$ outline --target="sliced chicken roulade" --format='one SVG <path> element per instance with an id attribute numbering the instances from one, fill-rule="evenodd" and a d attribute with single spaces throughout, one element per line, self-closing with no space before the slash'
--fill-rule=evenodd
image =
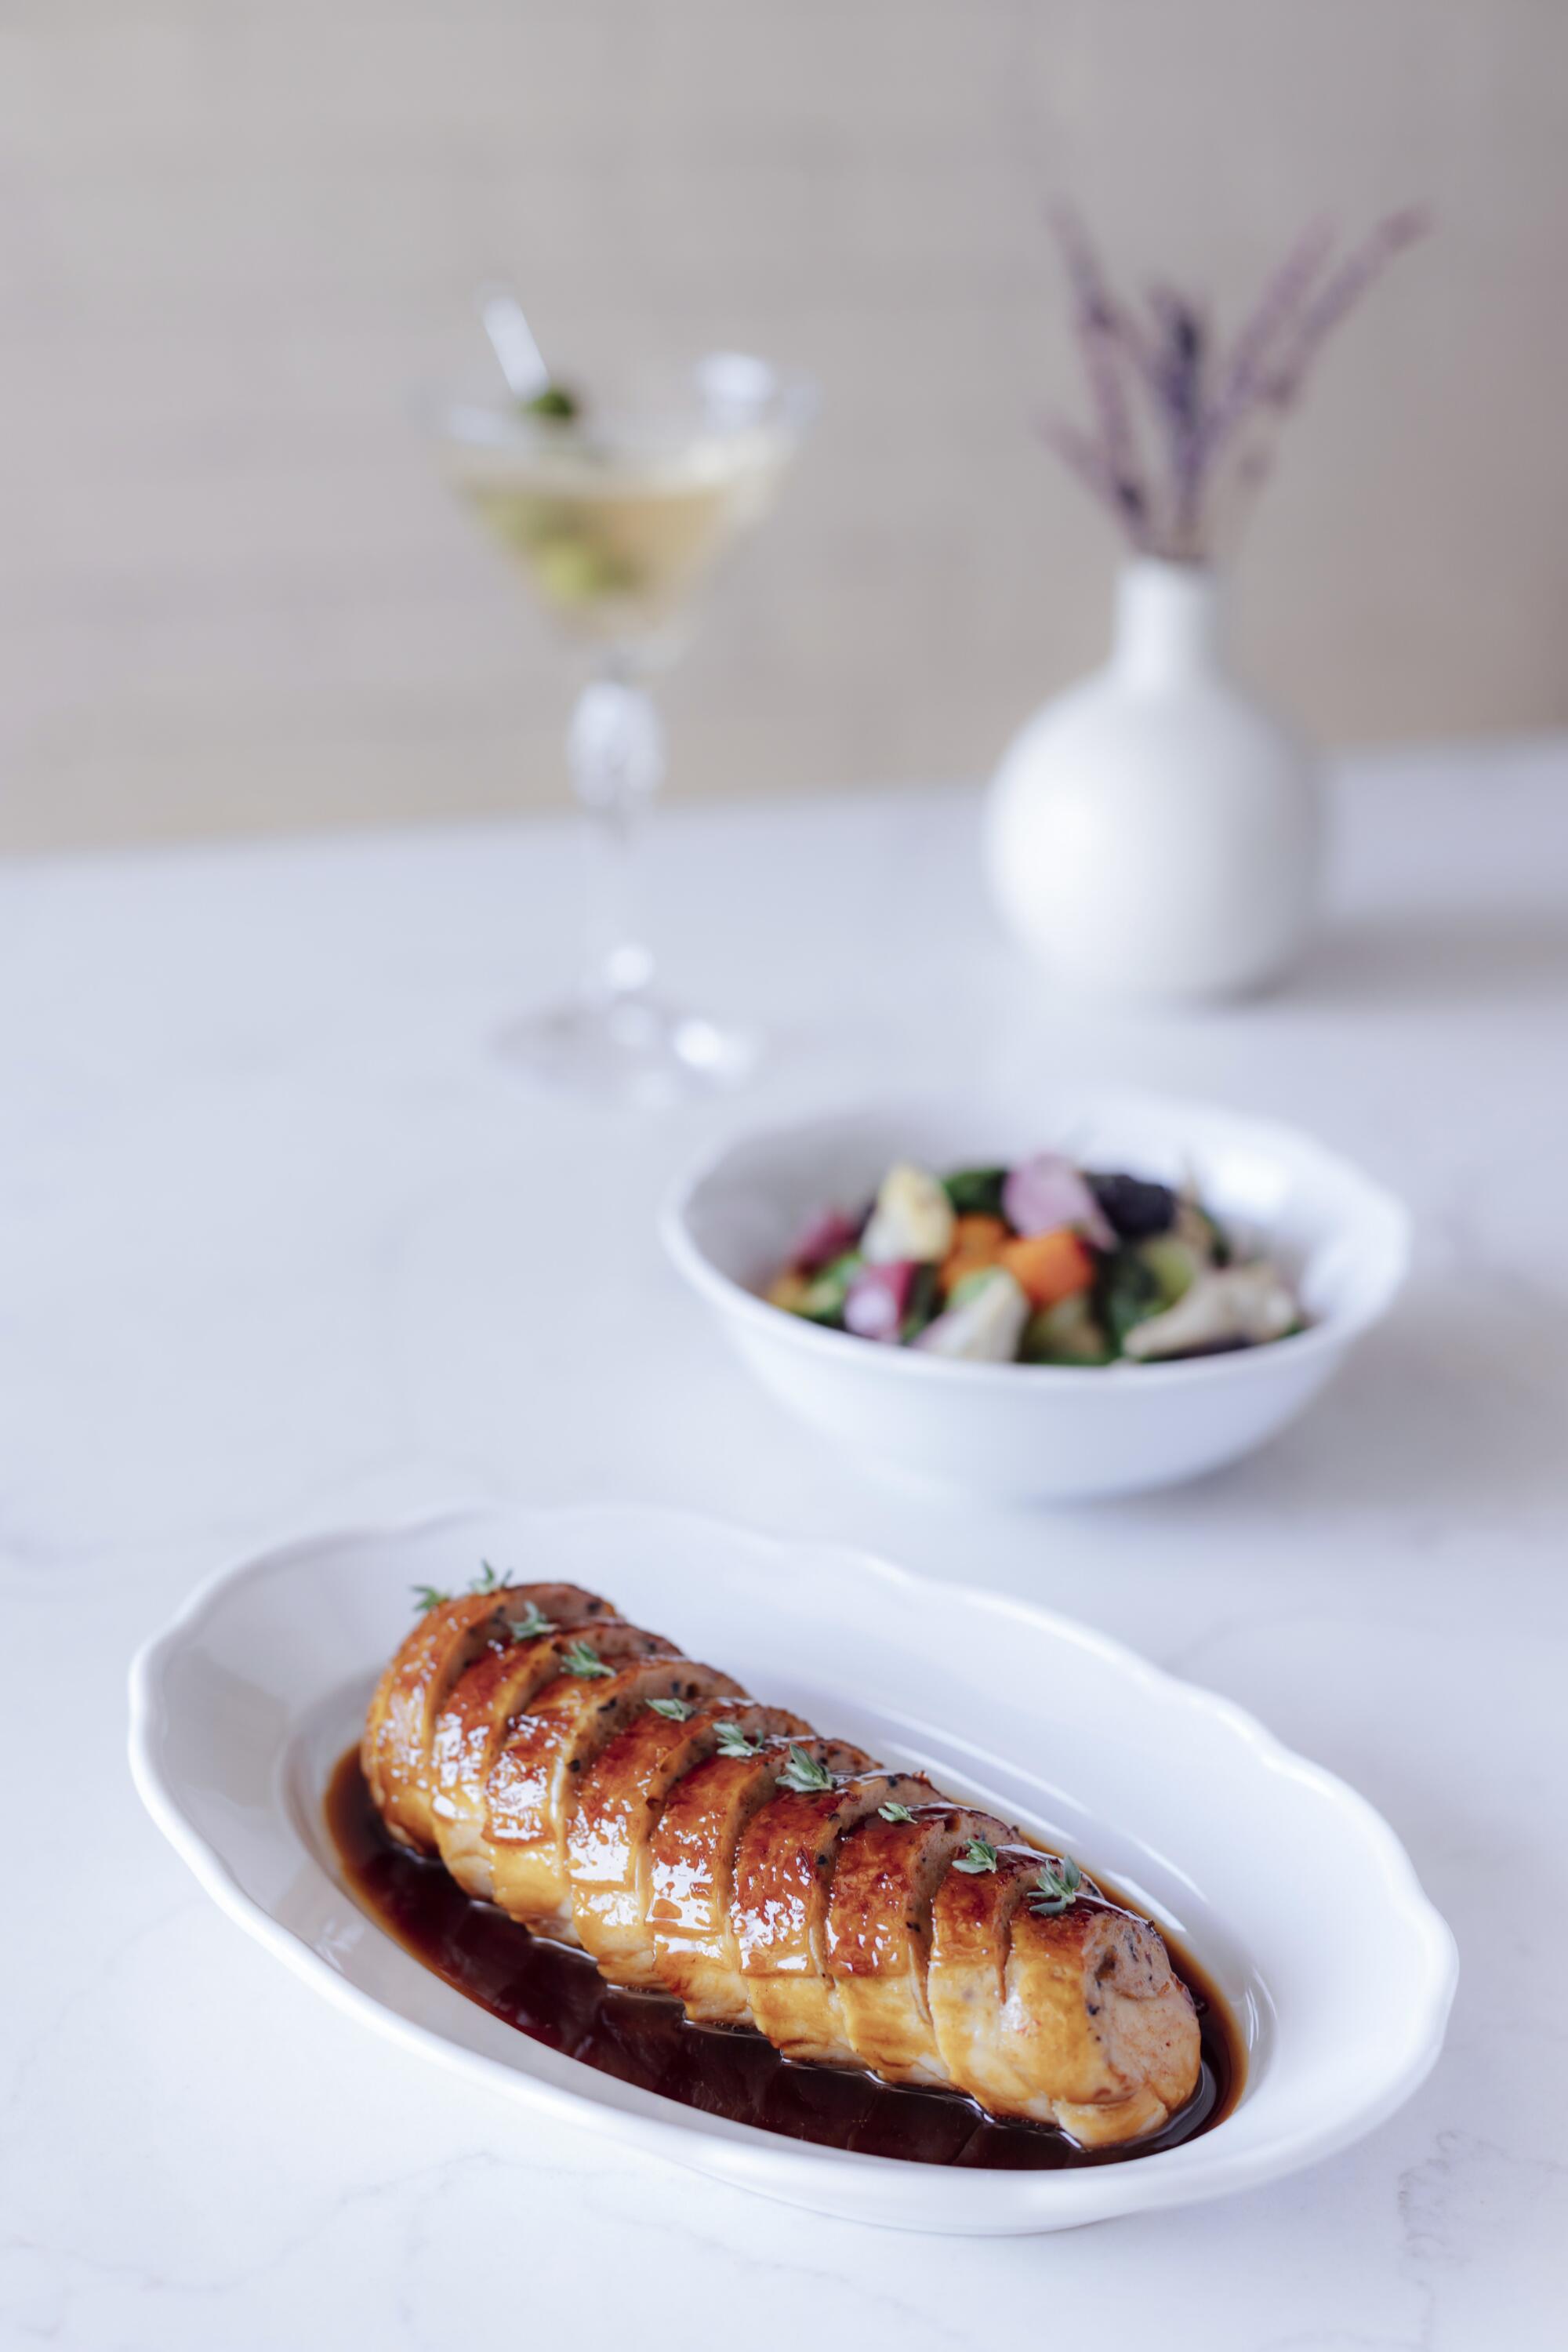
<path id="1" fill-rule="evenodd" d="M 567 1837 L 573 1916 L 577 1937 L 607 1979 L 625 1986 L 654 1987 L 659 1983 L 654 1933 L 649 1922 L 651 1849 L 666 1803 L 676 1784 L 715 1754 L 722 1737 L 734 1744 L 810 1730 L 801 1718 L 738 1696 L 699 1704 L 679 1697 L 654 1702 L 626 1724 L 583 1778 Z"/>
<path id="2" fill-rule="evenodd" d="M 485 1832 L 490 1847 L 494 1900 L 512 1917 L 560 1940 L 576 1942 L 567 1863 L 567 1833 L 581 1778 L 632 1715 L 653 1700 L 675 1698 L 686 1703 L 738 1690 L 729 1676 L 675 1654 L 660 1637 L 643 1634 L 644 1655 L 618 1664 L 606 1640 L 604 1657 L 593 1643 L 562 1653 L 560 1676 L 537 1694 L 495 1759 L 488 1781 Z"/>
<path id="3" fill-rule="evenodd" d="M 561 1623 L 611 1613 L 608 1603 L 577 1587 L 554 1583 L 495 1585 L 453 1599 L 436 1600 L 402 1645 L 373 1697 L 362 1742 L 362 1765 L 371 1794 L 392 1836 L 420 1852 L 431 1852 L 437 1843 L 426 1773 L 435 1720 L 457 1678 L 488 1649 L 503 1647 L 511 1640 L 510 1623 L 533 1611 Z"/>
<path id="4" fill-rule="evenodd" d="M 906 1805 L 883 1803 L 844 1840 L 828 1902 L 825 1950 L 846 2034 L 857 2060 L 889 2081 L 943 2086 L 952 2080 L 935 2039 L 927 1990 L 933 1896 L 951 1867 L 964 1873 L 969 1852 L 994 1853 L 1010 1835 L 1007 1826 L 990 1815 L 955 1805 L 926 1802 L 912 1811 Z"/>
<path id="5" fill-rule="evenodd" d="M 655 1971 L 659 1984 L 680 1999 L 694 2022 L 742 2025 L 752 2021 L 732 1913 L 735 1859 L 742 1835 L 759 1809 L 772 1797 L 794 1747 L 833 1776 L 869 1767 L 871 1759 L 846 1743 L 808 1737 L 763 1740 L 756 1748 L 743 1735 L 733 1753 L 719 1752 L 676 1784 L 650 1838 L 648 1926 L 653 1938 Z"/>
<path id="6" fill-rule="evenodd" d="M 493 1852 L 487 1829 L 489 1780 L 497 1757 L 536 1696 L 562 1675 L 563 1658 L 586 1639 L 600 1661 L 623 1664 L 647 1656 L 650 1636 L 614 1617 L 597 1615 L 553 1623 L 541 1612 L 535 1619 L 512 1619 L 510 1631 L 519 1637 L 507 1646 L 486 1651 L 459 1675 L 435 1722 L 429 1760 L 429 1813 L 440 1859 L 471 1896 L 494 1899 Z"/>
<path id="7" fill-rule="evenodd" d="M 542 1933 L 585 1947 L 612 1982 L 669 1990 L 701 2024 L 753 2025 L 791 2059 L 868 2067 L 888 2081 L 962 2089 L 990 2113 L 1055 2125 L 1088 2147 L 1124 2144 L 1157 2130 L 1190 2099 L 1201 2073 L 1197 2014 L 1156 1929 L 1108 1900 L 1072 1864 L 1040 1853 L 1002 1822 L 750 1698 L 726 1674 L 682 1657 L 666 1639 L 627 1623 L 600 1597 L 563 1583 L 497 1586 L 487 1571 L 486 1589 L 431 1605 L 387 1667 L 368 1714 L 361 1753 L 369 1791 L 395 1839 L 425 1853 L 436 1848 L 460 1885 Z"/>
<path id="8" fill-rule="evenodd" d="M 779 1772 L 779 1787 L 746 1826 L 736 1851 L 732 1912 L 743 1987 L 753 2022 L 786 2056 L 828 2063 L 854 2064 L 857 2058 L 827 1960 L 826 1925 L 840 1841 L 882 1805 L 912 1807 L 933 1795 L 929 1781 L 901 1774 L 870 1771 L 838 1779 L 796 1748 Z"/>
<path id="9" fill-rule="evenodd" d="M 994 1869 L 968 1874 L 951 1869 L 934 1896 L 928 1995 L 938 2050 L 950 2078 L 989 2111 L 1056 2125 L 1087 2146 L 1115 2144 L 1156 2130 L 1192 2093 L 1199 2073 L 1199 2030 L 1191 1997 L 1172 1972 L 1162 1939 L 1152 1927 L 1105 1901 L 1088 1879 L 1059 1910 L 1061 1879 L 1062 1865 L 1033 1849 L 1012 1844 L 998 1851 Z"/>

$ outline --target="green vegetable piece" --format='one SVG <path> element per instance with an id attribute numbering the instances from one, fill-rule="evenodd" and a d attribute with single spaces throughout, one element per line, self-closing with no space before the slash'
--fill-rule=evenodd
<path id="1" fill-rule="evenodd" d="M 937 1267 L 924 1263 L 917 1268 L 911 1281 L 908 1306 L 899 1330 L 901 1344 L 909 1344 L 934 1319 L 942 1306 Z"/>
<path id="2" fill-rule="evenodd" d="M 522 413 L 549 421 L 563 423 L 574 421 L 581 413 L 582 404 L 578 396 L 564 385 L 550 382 L 538 393 L 521 404 Z"/>
<path id="3" fill-rule="evenodd" d="M 981 1266 L 959 1280 L 953 1286 L 947 1302 L 949 1308 L 960 1307 L 993 1285 L 1006 1271 L 997 1265 Z"/>
<path id="4" fill-rule="evenodd" d="M 1035 1312 L 1026 1327 L 1020 1349 L 1020 1360 L 1029 1363 L 1065 1366 L 1102 1366 L 1113 1360 L 1113 1350 L 1086 1294 L 1079 1293 Z"/>
<path id="5" fill-rule="evenodd" d="M 1155 1278 L 1161 1308 L 1174 1306 L 1190 1288 L 1201 1270 L 1197 1255 L 1190 1244 L 1171 1234 L 1148 1238 L 1136 1245 L 1137 1254 Z"/>
<path id="6" fill-rule="evenodd" d="M 954 1213 L 1002 1216 L 1003 1192 L 1009 1171 L 1003 1167 L 983 1167 L 954 1171 L 942 1180 Z"/>
<path id="7" fill-rule="evenodd" d="M 1115 1353 L 1121 1353 L 1129 1330 L 1162 1309 L 1160 1289 L 1154 1275 L 1135 1246 L 1124 1245 L 1104 1258 L 1094 1288 L 1094 1303 Z"/>
<path id="8" fill-rule="evenodd" d="M 844 1306 L 849 1286 L 863 1263 L 858 1251 L 848 1251 L 832 1261 L 813 1278 L 793 1311 L 814 1322 L 836 1328 L 842 1328 Z"/>

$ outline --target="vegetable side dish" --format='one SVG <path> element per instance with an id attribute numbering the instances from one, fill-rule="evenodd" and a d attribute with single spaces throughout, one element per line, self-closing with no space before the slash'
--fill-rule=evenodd
<path id="1" fill-rule="evenodd" d="M 907 1161 L 889 1168 L 873 1202 L 857 1217 L 830 1209 L 816 1218 L 764 1294 L 771 1304 L 819 1325 L 879 1343 L 908 1346 L 955 1360 L 1079 1367 L 1176 1360 L 1245 1349 L 1277 1340 L 1303 1328 L 1296 1289 L 1268 1256 L 1247 1254 L 1191 1192 L 1127 1173 L 1087 1171 L 1048 1151 L 1014 1165 L 968 1168 L 941 1177 Z"/>

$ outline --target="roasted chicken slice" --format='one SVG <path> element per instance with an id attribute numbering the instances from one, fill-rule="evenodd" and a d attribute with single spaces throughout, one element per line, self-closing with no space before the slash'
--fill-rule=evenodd
<path id="1" fill-rule="evenodd" d="M 872 1770 L 839 1779 L 796 1764 L 797 1748 L 781 1768 L 778 1788 L 746 1825 L 736 1852 L 732 1913 L 743 1987 L 752 2017 L 760 2031 L 789 2057 L 848 2065 L 857 2061 L 826 1953 L 827 1911 L 840 1841 L 881 1805 L 917 1806 L 933 1794 L 929 1782 L 916 1777 Z"/>
<path id="2" fill-rule="evenodd" d="M 1016 1915 L 1005 1979 L 1005 2039 L 1017 2051 L 1016 2074 L 1036 2087 L 1028 2103 L 1012 2109 L 1057 2125 L 1085 2147 L 1120 2144 L 1160 2129 L 1192 2094 L 1201 2059 L 1199 2025 L 1191 1995 L 1172 1970 L 1163 1940 L 1152 1926 L 1114 1906 L 1081 1901 L 1058 1916 L 1038 1916 L 1026 1900 Z"/>
<path id="3" fill-rule="evenodd" d="M 567 1838 L 573 1918 L 578 1938 L 611 1982 L 648 1988 L 658 1983 L 654 1937 L 648 1920 L 652 1840 L 670 1790 L 688 1774 L 716 1752 L 721 1735 L 734 1740 L 809 1733 L 809 1726 L 793 1715 L 736 1695 L 697 1706 L 678 1697 L 633 1715 L 583 1777 Z"/>
<path id="4" fill-rule="evenodd" d="M 648 1917 L 657 1980 L 683 2001 L 689 2019 L 706 2024 L 744 2024 L 752 2021 L 731 1910 L 738 1843 L 755 1812 L 774 1794 L 779 1772 L 790 1760 L 791 1740 L 766 1739 L 758 1754 L 716 1754 L 680 1780 L 669 1794 L 650 1837 Z M 834 1776 L 869 1767 L 871 1759 L 848 1744 L 809 1736 L 792 1743 Z"/>
<path id="5" fill-rule="evenodd" d="M 1005 1978 L 1014 1916 L 1028 1891 L 1037 1885 L 1044 1857 L 1033 1848 L 1008 1843 L 999 1848 L 994 1871 L 961 1874 L 950 1868 L 933 1894 L 926 1995 L 939 2055 L 948 2076 L 994 2113 L 1018 2112 L 1012 2101 L 1018 2087 L 1008 2072 L 1003 2021 L 1006 1997 Z"/>
<path id="6" fill-rule="evenodd" d="M 469 1895 L 488 1900 L 493 1896 L 493 1869 L 486 1826 L 488 1781 L 498 1750 L 534 1696 L 561 1675 L 561 1655 L 579 1639 L 590 1638 L 600 1660 L 637 1659 L 646 1654 L 647 1637 L 617 1618 L 598 1615 L 570 1620 L 563 1612 L 550 1632 L 484 1652 L 458 1679 L 436 1720 L 431 1743 L 428 1780 L 430 1815 L 437 1849 L 444 1864 Z M 536 1622 L 552 1624 L 542 1611 Z M 529 1622 L 514 1618 L 513 1629 Z"/>
<path id="7" fill-rule="evenodd" d="M 487 1787 L 486 1835 L 492 1848 L 493 1899 L 511 1916 L 562 1941 L 575 1942 L 565 1843 L 580 1779 L 633 1713 L 655 1698 L 679 1698 L 684 1704 L 735 1690 L 730 1677 L 679 1656 L 661 1637 L 645 1634 L 643 1654 L 618 1664 L 614 1657 L 564 1651 L 558 1664 L 566 1670 L 537 1694 L 497 1755 Z"/>
<path id="8" fill-rule="evenodd" d="M 951 1868 L 934 1897 L 928 1994 L 939 2052 L 951 2079 L 990 2111 L 1056 2125 L 1087 2146 L 1117 2144 L 1157 2129 L 1191 2094 L 1199 2072 L 1199 2027 L 1189 1993 L 1173 1974 L 1157 1930 L 1100 1897 L 1088 1880 L 1069 1906 L 1051 1913 L 1033 1907 L 1058 1899 L 1041 1885 L 1042 1854 L 1032 1849 L 1011 1845 L 999 1853 L 995 1872 L 964 1875 Z"/>
<path id="9" fill-rule="evenodd" d="M 984 1857 L 1006 1843 L 1008 1826 L 987 1813 L 942 1802 L 878 1808 L 844 1839 L 833 1874 L 824 1947 L 844 2031 L 857 2061 L 889 2081 L 941 2086 L 951 2079 L 936 2042 L 927 1994 L 932 1897 L 951 1865 L 968 1874 L 963 1857 L 972 1850 Z"/>
<path id="10" fill-rule="evenodd" d="M 552 1583 L 508 1585 L 438 1601 L 427 1610 L 400 1648 L 373 1697 L 362 1742 L 362 1765 L 370 1791 L 393 1837 L 417 1851 L 429 1853 L 437 1844 L 426 1773 L 434 1724 L 454 1682 L 485 1650 L 510 1641 L 510 1621 L 526 1616 L 531 1605 L 542 1615 L 563 1622 L 614 1613 L 606 1602 L 575 1586 Z"/>

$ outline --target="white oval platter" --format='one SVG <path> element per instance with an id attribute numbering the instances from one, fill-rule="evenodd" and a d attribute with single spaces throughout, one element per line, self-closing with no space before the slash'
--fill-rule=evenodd
<path id="1" fill-rule="evenodd" d="M 132 1679 L 131 1765 L 152 1815 L 222 1908 L 334 2004 L 470 2085 L 799 2207 L 889 2226 L 974 2235 L 1032 2232 L 1216 2197 L 1311 2164 L 1370 2131 L 1408 2097 L 1436 2060 L 1458 1973 L 1454 1944 L 1388 1825 L 1346 1785 L 1289 1751 L 1234 1705 L 1155 1669 L 1116 1643 L 1023 1601 L 913 1575 L 857 1550 L 781 1540 L 664 1509 L 591 1506 L 552 1511 L 484 1507 L 390 1528 L 322 1534 L 231 1567 L 206 1583 L 135 1661 Z M 1233 2114 L 1200 2138 L 1137 2160 L 1061 2171 L 957 2170 L 819 2147 L 706 2114 L 616 2080 L 521 2035 L 432 1974 L 370 1919 L 347 1891 L 323 1822 L 321 1800 L 333 1763 L 355 1737 L 375 1676 L 409 1626 L 412 1585 L 461 1586 L 484 1558 L 515 1577 L 578 1580 L 765 1697 L 991 1806 L 1101 1869 L 1187 1946 L 1229 2000 L 1247 2046 L 1247 2084 Z"/>

